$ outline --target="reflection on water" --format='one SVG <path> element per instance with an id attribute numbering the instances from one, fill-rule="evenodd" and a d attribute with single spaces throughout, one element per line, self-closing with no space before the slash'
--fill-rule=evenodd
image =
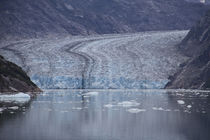
<path id="1" fill-rule="evenodd" d="M 20 110 L 20 112 L 12 114 L 0 114 L 0 140 L 84 140 L 206 140 L 210 138 L 210 118 L 209 114 L 210 110 L 210 93 L 206 92 L 181 92 L 173 91 L 169 92 L 162 90 L 152 91 L 148 90 L 130 91 L 96 91 L 89 92 L 85 91 L 57 90 L 48 90 L 36 98 L 26 110 Z"/>

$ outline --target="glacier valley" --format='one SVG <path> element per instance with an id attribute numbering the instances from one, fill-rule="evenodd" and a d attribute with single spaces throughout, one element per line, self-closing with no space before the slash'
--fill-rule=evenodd
<path id="1" fill-rule="evenodd" d="M 163 88 L 169 80 L 168 77 L 176 72 L 179 66 L 188 59 L 187 57 L 182 55 L 177 49 L 176 45 L 184 38 L 188 31 L 161 31 L 157 32 L 146 32 L 131 34 L 114 34 L 86 36 L 49 36 L 45 38 L 28 39 L 9 41 L 4 41 L 0 43 L 0 54 L 10 61 L 15 63 L 22 67 L 39 87 L 43 89 L 144 89 Z"/>

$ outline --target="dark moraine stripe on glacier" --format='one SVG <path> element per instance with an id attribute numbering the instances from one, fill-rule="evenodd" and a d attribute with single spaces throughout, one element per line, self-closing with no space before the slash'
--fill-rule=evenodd
<path id="1" fill-rule="evenodd" d="M 94 60 L 94 59 L 86 54 L 85 54 L 81 52 L 75 51 L 78 49 L 81 47 L 82 47 L 87 43 L 91 41 L 94 41 L 95 40 L 90 40 L 90 41 L 84 42 L 76 42 L 72 44 L 67 44 L 68 49 L 64 50 L 69 53 L 71 54 L 69 55 L 76 55 L 80 57 L 81 57 L 85 64 L 85 66 L 82 72 L 82 81 L 81 88 L 84 89 L 91 87 L 91 83 L 90 79 L 91 75 L 91 72 L 94 66 L 95 61 Z"/>
<path id="2" fill-rule="evenodd" d="M 75 89 L 81 89 L 96 88 L 105 89 L 109 88 L 116 89 L 134 89 L 157 88 L 163 88 L 168 81 L 168 77 L 174 73 L 175 73 L 180 64 L 186 61 L 186 57 L 177 52 L 175 45 L 181 41 L 188 31 L 166 31 L 162 32 L 147 32 L 132 34 L 119 34 L 96 36 L 81 36 L 57 37 L 37 39 L 31 39 L 19 41 L 1 42 L 0 47 L 0 54 L 9 60 L 21 66 L 27 71 L 31 78 L 40 88 L 51 89 L 59 88 L 66 89 L 70 88 Z"/>

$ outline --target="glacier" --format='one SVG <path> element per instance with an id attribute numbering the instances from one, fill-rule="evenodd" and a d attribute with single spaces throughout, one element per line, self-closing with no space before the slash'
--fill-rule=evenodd
<path id="1" fill-rule="evenodd" d="M 4 56 L 7 59 L 21 66 L 28 74 L 32 80 L 34 82 L 43 89 L 155 89 L 163 88 L 167 84 L 169 76 L 174 74 L 180 65 L 188 59 L 187 57 L 182 55 L 177 49 L 176 46 L 184 37 L 188 31 L 158 31 L 154 32 L 145 32 L 129 34 L 112 34 L 102 35 L 80 36 L 62 36 L 56 35 L 43 38 L 2 41 L 0 44 L 0 54 Z"/>

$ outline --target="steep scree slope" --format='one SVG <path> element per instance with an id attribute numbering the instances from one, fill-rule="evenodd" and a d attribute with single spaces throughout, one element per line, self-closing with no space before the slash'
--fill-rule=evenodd
<path id="1" fill-rule="evenodd" d="M 203 89 L 210 88 L 210 11 L 208 11 L 206 15 L 198 22 L 196 26 L 194 26 L 182 42 L 180 46 L 180 50 L 186 54 L 184 55 L 190 56 L 191 58 L 189 62 L 184 65 L 183 66 L 180 70 L 171 80 L 173 80 L 165 87 L 168 88 L 199 88 Z"/>

